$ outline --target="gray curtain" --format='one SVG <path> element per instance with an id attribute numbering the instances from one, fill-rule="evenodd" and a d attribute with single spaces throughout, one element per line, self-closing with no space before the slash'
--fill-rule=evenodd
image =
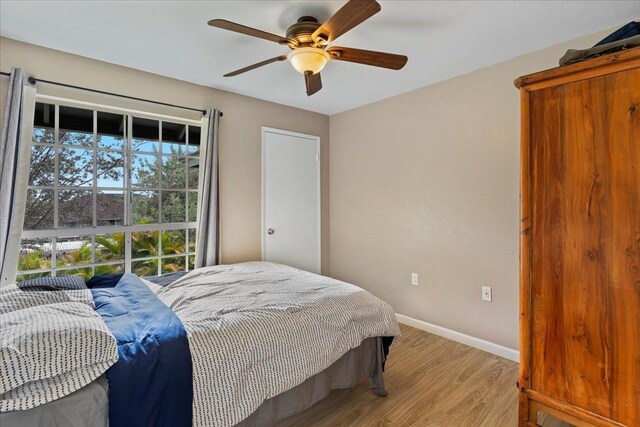
<path id="1" fill-rule="evenodd" d="M 205 117 L 206 125 L 202 134 L 200 162 L 200 181 L 198 199 L 198 213 L 197 217 L 198 225 L 196 237 L 196 255 L 195 264 L 196 268 L 218 264 L 220 260 L 220 229 L 219 206 L 219 159 L 218 155 L 219 145 L 219 126 L 220 112 L 215 109 L 209 109 Z"/>
<path id="2" fill-rule="evenodd" d="M 0 287 L 14 282 L 16 275 L 21 235 L 24 219 L 26 203 L 31 143 L 35 105 L 36 89 L 28 83 L 28 77 L 22 69 L 13 69 L 10 76 L 0 137 Z"/>

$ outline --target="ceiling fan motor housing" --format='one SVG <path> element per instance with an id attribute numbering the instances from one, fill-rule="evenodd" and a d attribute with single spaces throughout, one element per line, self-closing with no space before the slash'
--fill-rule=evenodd
<path id="1" fill-rule="evenodd" d="M 286 39 L 295 40 L 298 44 L 298 46 L 302 46 L 314 44 L 315 42 L 312 37 L 312 35 L 321 25 L 315 17 L 309 16 L 303 16 L 298 19 L 297 22 L 288 27 L 286 34 Z"/>

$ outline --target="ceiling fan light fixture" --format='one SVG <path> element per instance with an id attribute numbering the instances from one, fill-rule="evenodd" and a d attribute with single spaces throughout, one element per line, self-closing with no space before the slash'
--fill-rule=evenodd
<path id="1" fill-rule="evenodd" d="M 324 50 L 319 48 L 309 47 L 301 47 L 293 50 L 288 54 L 288 58 L 294 68 L 302 74 L 310 72 L 316 74 L 321 71 L 329 60 L 331 56 Z"/>

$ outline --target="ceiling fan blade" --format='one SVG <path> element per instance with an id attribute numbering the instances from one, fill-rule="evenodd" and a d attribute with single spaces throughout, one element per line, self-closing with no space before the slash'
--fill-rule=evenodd
<path id="1" fill-rule="evenodd" d="M 305 73 L 304 78 L 305 76 L 306 92 L 308 96 L 310 96 L 318 92 L 322 87 L 322 83 L 320 73 L 310 74 L 312 73 Z"/>
<path id="2" fill-rule="evenodd" d="M 343 34 L 355 27 L 380 11 L 382 7 L 374 0 L 350 0 L 314 32 L 312 36 L 314 40 L 321 38 L 329 42 L 333 41 Z"/>
<path id="3" fill-rule="evenodd" d="M 291 41 L 283 37 L 270 33 L 250 27 L 246 26 L 222 19 L 213 19 L 208 22 L 208 25 L 219 28 L 255 37 L 275 42 L 281 44 L 289 44 Z"/>
<path id="4" fill-rule="evenodd" d="M 342 47 L 331 47 L 326 51 L 331 55 L 331 59 L 351 62 L 374 66 L 396 70 L 400 70 L 404 67 L 408 60 L 407 56 L 373 51 Z"/>
<path id="5" fill-rule="evenodd" d="M 273 58 L 242 68 L 226 74 L 225 73 L 224 77 L 230 77 L 238 75 L 257 68 L 270 64 L 274 62 L 283 61 L 287 59 L 287 55 L 280 55 L 280 56 Z"/>

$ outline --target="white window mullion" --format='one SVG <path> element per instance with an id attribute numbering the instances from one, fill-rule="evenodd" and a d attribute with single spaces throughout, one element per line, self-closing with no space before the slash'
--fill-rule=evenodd
<path id="1" fill-rule="evenodd" d="M 132 258 L 131 254 L 132 244 L 131 231 L 127 230 L 126 232 L 125 230 L 125 271 L 126 273 L 130 273 L 132 272 L 131 263 Z"/>
<path id="2" fill-rule="evenodd" d="M 91 263 L 94 264 L 96 263 L 96 245 L 95 235 L 91 235 Z"/>
<path id="3" fill-rule="evenodd" d="M 159 121 L 159 148 L 158 153 L 155 153 L 157 158 L 158 172 L 158 222 L 159 224 L 163 222 L 162 210 L 163 206 L 162 199 L 163 192 L 162 190 L 163 184 L 162 175 L 163 171 L 162 142 L 162 122 Z"/>
<path id="4" fill-rule="evenodd" d="M 131 212 L 132 204 L 132 166 L 133 149 L 132 140 L 132 115 L 128 115 L 124 117 L 127 122 L 124 138 L 124 159 L 125 167 L 124 178 L 125 200 L 125 212 L 124 225 L 129 227 L 132 223 L 132 216 Z"/>
<path id="5" fill-rule="evenodd" d="M 92 210 L 93 214 L 92 223 L 95 228 L 98 224 L 97 223 L 97 174 L 98 171 L 97 166 L 97 111 L 93 110 L 93 142 L 92 146 L 93 150 L 93 177 L 92 200 L 93 206 Z"/>
<path id="6" fill-rule="evenodd" d="M 185 187 L 186 191 L 185 200 L 185 219 L 188 223 L 189 219 L 189 205 L 190 207 L 189 192 L 189 134 L 188 130 L 189 130 L 188 126 L 185 126 L 185 155 L 184 159 Z M 188 253 L 188 250 L 184 251 Z M 188 238 L 188 233 L 186 237 Z M 188 267 L 188 265 L 185 266 Z"/>
<path id="7" fill-rule="evenodd" d="M 51 266 L 53 270 L 52 272 L 52 276 L 56 277 L 57 259 L 57 239 L 58 238 L 54 237 L 51 240 Z"/>
<path id="8" fill-rule="evenodd" d="M 55 104 L 54 109 L 54 177 L 53 181 L 54 193 L 54 197 L 53 228 L 58 230 L 59 223 L 58 219 L 59 193 L 59 158 L 60 154 L 59 133 L 59 106 Z"/>
<path id="9" fill-rule="evenodd" d="M 131 259 L 132 245 L 132 230 L 128 227 L 132 225 L 132 206 L 133 202 L 132 179 L 132 159 L 133 155 L 132 130 L 132 115 L 125 115 L 127 123 L 124 142 L 125 166 L 125 217 L 124 222 L 126 227 L 125 231 L 125 273 L 132 273 Z"/>
<path id="10" fill-rule="evenodd" d="M 159 181 L 158 204 L 159 202 L 158 219 L 158 223 L 161 224 L 163 223 L 162 216 L 162 210 L 163 206 L 162 199 L 163 175 L 163 140 L 163 136 L 162 132 L 163 128 L 161 119 L 158 122 L 159 130 L 159 149 L 157 154 L 158 158 Z M 162 230 L 158 230 L 157 267 L 157 275 L 162 275 L 162 270 L 161 266 L 162 262 L 161 256 L 163 252 L 162 251 Z"/>
<path id="11" fill-rule="evenodd" d="M 162 238 L 163 230 L 159 228 L 158 233 L 158 246 L 157 251 L 158 251 L 157 255 L 158 259 L 158 275 L 162 274 L 161 273 L 161 266 L 162 262 L 161 257 L 163 253 L 162 244 Z"/>

